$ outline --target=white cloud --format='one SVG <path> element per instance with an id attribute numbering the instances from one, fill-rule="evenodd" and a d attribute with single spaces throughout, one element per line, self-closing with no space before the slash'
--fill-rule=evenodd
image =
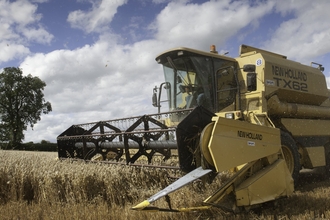
<path id="1" fill-rule="evenodd" d="M 222 1 L 210 1 L 199 5 L 190 3 L 188 5 L 181 2 L 170 2 L 163 11 L 158 15 L 156 20 L 151 27 L 151 28 L 156 30 L 156 38 L 161 41 L 166 42 L 171 42 L 180 45 L 187 45 L 196 47 L 207 48 L 211 44 L 217 43 L 219 45 L 224 44 L 229 38 L 233 36 L 242 28 L 247 26 L 256 21 L 264 15 L 270 12 L 273 6 L 273 2 L 269 1 L 265 2 L 260 2 L 252 7 L 246 1 L 235 1 L 226 0 Z"/>
<path id="2" fill-rule="evenodd" d="M 16 1 L 11 3 L 7 2 L 3 2 L 1 3 L 3 7 L 2 10 L 3 10 L 1 14 L 5 17 L 9 19 L 8 21 L 12 23 L 15 23 L 22 26 L 33 23 L 40 20 L 41 16 L 40 14 L 36 14 L 37 6 L 26 1 L 20 0 L 22 1 Z"/>
<path id="3" fill-rule="evenodd" d="M 32 41 L 43 44 L 48 44 L 52 41 L 53 37 L 53 35 L 49 33 L 43 28 L 42 27 L 36 28 L 29 28 L 25 27 L 21 29 L 21 32 L 24 37 L 25 35 L 25 37 L 29 42 Z"/>
<path id="4" fill-rule="evenodd" d="M 92 45 L 87 45 L 81 48 L 74 50 L 59 50 L 46 54 L 37 54 L 33 56 L 27 57 L 21 65 L 24 73 L 38 76 L 48 84 L 45 90 L 45 96 L 53 105 L 53 111 L 61 113 L 74 113 L 87 111 L 114 112 L 123 116 L 123 113 L 129 113 L 132 105 L 144 102 L 149 102 L 151 95 L 151 91 L 154 86 L 147 83 L 158 80 L 159 74 L 153 74 L 155 67 L 161 73 L 161 69 L 154 60 L 154 56 L 158 52 L 153 42 L 141 42 L 129 47 L 122 45 L 112 44 L 102 39 Z"/>
<path id="5" fill-rule="evenodd" d="M 330 15 L 327 10 L 330 6 L 330 1 L 292 1 L 276 1 L 276 10 L 286 16 L 291 15 L 291 18 L 283 22 L 277 30 L 272 34 L 272 38 L 264 43 L 264 47 L 275 52 L 281 53 L 286 55 L 290 58 L 304 63 L 308 63 L 317 57 L 329 53 L 330 49 L 330 44 L 329 40 L 330 36 L 330 27 L 329 23 Z"/>
<path id="6" fill-rule="evenodd" d="M 32 2 L 39 3 L 43 3 L 51 1 L 49 0 L 29 0 Z"/>
<path id="7" fill-rule="evenodd" d="M 157 4 L 162 4 L 172 2 L 176 2 L 174 1 L 179 2 L 186 3 L 190 1 L 191 0 L 152 0 L 152 3 Z"/>
<path id="8" fill-rule="evenodd" d="M 23 57 L 30 53 L 30 49 L 28 47 L 29 43 L 33 42 L 42 43 L 50 43 L 53 37 L 53 35 L 49 33 L 43 28 L 40 25 L 41 14 L 36 13 L 37 9 L 37 5 L 32 4 L 28 1 L 20 0 L 13 2 L 8 1 L 0 0 L 0 44 L 1 48 L 0 53 L 0 63 L 9 61 L 14 59 Z"/>
<path id="9" fill-rule="evenodd" d="M 108 1 L 106 0 L 91 0 L 92 6 L 91 10 L 86 12 L 81 10 L 77 10 L 70 13 L 67 20 L 73 28 L 81 29 L 88 33 L 94 32 L 101 32 L 108 29 L 108 26 L 117 11 L 117 8 L 122 5 L 127 3 L 127 0 Z"/>
<path id="10" fill-rule="evenodd" d="M 18 59 L 22 58 L 30 53 L 30 52 L 29 48 L 19 44 L 14 44 L 2 42 L 0 40 L 0 49 L 1 47 L 0 54 L 0 63 L 3 62 L 7 62 L 14 59 L 18 58 Z"/>

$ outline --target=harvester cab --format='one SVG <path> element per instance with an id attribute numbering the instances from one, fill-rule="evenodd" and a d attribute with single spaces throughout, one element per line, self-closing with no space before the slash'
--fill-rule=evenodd
<path id="1" fill-rule="evenodd" d="M 163 65 L 167 95 L 169 111 L 191 108 L 198 106 L 202 106 L 212 112 L 217 112 L 221 109 L 227 107 L 235 102 L 235 95 L 238 91 L 237 70 L 237 62 L 233 59 L 225 56 L 221 56 L 215 53 L 207 53 L 187 48 L 177 48 L 163 53 L 155 59 L 158 63 Z M 215 71 L 218 78 L 222 76 L 222 80 L 217 83 L 215 76 Z M 161 100 L 158 98 L 156 106 L 160 107 Z M 159 88 L 162 89 L 161 85 Z"/>

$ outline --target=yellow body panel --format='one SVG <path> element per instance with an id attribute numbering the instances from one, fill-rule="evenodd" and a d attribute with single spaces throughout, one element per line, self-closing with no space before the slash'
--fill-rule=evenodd
<path id="1" fill-rule="evenodd" d="M 214 163 L 215 167 L 218 172 L 225 171 L 248 162 L 252 161 L 280 152 L 281 146 L 279 129 L 257 125 L 242 121 L 227 119 L 219 117 L 214 117 L 215 125 L 209 143 L 208 148 Z"/>
<path id="2" fill-rule="evenodd" d="M 294 119 L 284 118 L 286 119 L 281 119 L 281 121 L 286 128 L 291 132 L 293 136 L 324 136 L 329 135 L 330 131 L 330 121 L 328 120 L 321 120 L 301 119 Z"/>
<path id="3" fill-rule="evenodd" d="M 305 151 L 307 151 L 307 154 L 304 154 L 307 156 L 308 154 L 308 159 L 307 157 L 308 162 L 306 164 L 310 163 L 310 166 L 305 168 L 312 168 L 316 167 L 325 166 L 326 164 L 326 160 L 324 154 L 325 156 L 325 150 L 323 146 L 318 146 L 320 147 L 307 147 L 306 146 Z M 305 157 L 304 159 L 306 159 Z"/>
<path id="4" fill-rule="evenodd" d="M 235 189 L 236 199 L 237 206 L 246 206 L 258 204 L 268 201 L 274 200 L 280 197 L 287 196 L 292 194 L 294 190 L 294 186 L 292 177 L 287 168 L 285 161 L 282 158 L 273 164 L 260 171 L 252 176 L 242 183 Z"/>
<path id="5" fill-rule="evenodd" d="M 324 74 L 316 68 L 301 64 L 301 63 L 286 59 L 286 56 L 281 55 L 244 45 L 242 45 L 240 49 L 240 57 L 236 58 L 237 61 L 242 68 L 245 64 L 256 64 L 257 82 L 257 92 L 254 94 L 246 93 L 247 97 L 250 98 L 254 97 L 262 99 L 268 96 L 275 94 L 278 96 L 281 101 L 311 105 L 319 105 L 329 98 L 329 91 L 328 91 Z M 246 74 L 242 74 L 243 80 L 246 81 Z M 264 94 L 260 96 L 260 92 L 264 92 Z"/>

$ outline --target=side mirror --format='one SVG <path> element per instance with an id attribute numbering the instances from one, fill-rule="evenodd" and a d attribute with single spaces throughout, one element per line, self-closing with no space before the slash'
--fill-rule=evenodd
<path id="1" fill-rule="evenodd" d="M 152 104 L 154 107 L 158 107 L 157 102 L 157 97 L 156 93 L 153 93 L 152 98 Z"/>
<path id="2" fill-rule="evenodd" d="M 247 64 L 243 66 L 243 71 L 246 72 L 255 72 L 256 70 L 256 66 L 253 64 Z"/>
<path id="3" fill-rule="evenodd" d="M 255 75 L 258 75 L 254 72 L 251 72 L 247 73 L 247 78 L 246 76 L 247 82 L 247 91 L 251 92 L 252 91 L 256 91 L 257 89 L 257 76 Z"/>

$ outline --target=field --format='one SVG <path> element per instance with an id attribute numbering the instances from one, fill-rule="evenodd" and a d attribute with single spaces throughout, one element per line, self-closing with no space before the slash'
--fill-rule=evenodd
<path id="1" fill-rule="evenodd" d="M 227 213 L 215 208 L 207 211 L 180 213 L 158 212 L 140 212 L 131 210 L 131 207 L 146 199 L 175 180 L 175 178 L 181 175 L 180 171 L 170 171 L 158 168 L 142 168 L 114 165 L 73 161 L 62 161 L 56 160 L 57 153 L 13 151 L 0 151 L 0 219 L 125 219 L 245 219 L 330 219 L 330 180 L 326 178 L 318 171 L 306 171 L 301 174 L 298 185 L 294 194 L 288 198 L 281 199 L 275 202 L 268 203 L 257 209 L 238 214 Z M 215 191 L 226 175 L 219 175 L 213 183 L 204 185 L 201 181 L 197 181 L 170 195 L 172 207 L 181 207 L 201 205 L 200 202 Z M 160 207 L 169 207 L 164 198 L 154 204 Z"/>

